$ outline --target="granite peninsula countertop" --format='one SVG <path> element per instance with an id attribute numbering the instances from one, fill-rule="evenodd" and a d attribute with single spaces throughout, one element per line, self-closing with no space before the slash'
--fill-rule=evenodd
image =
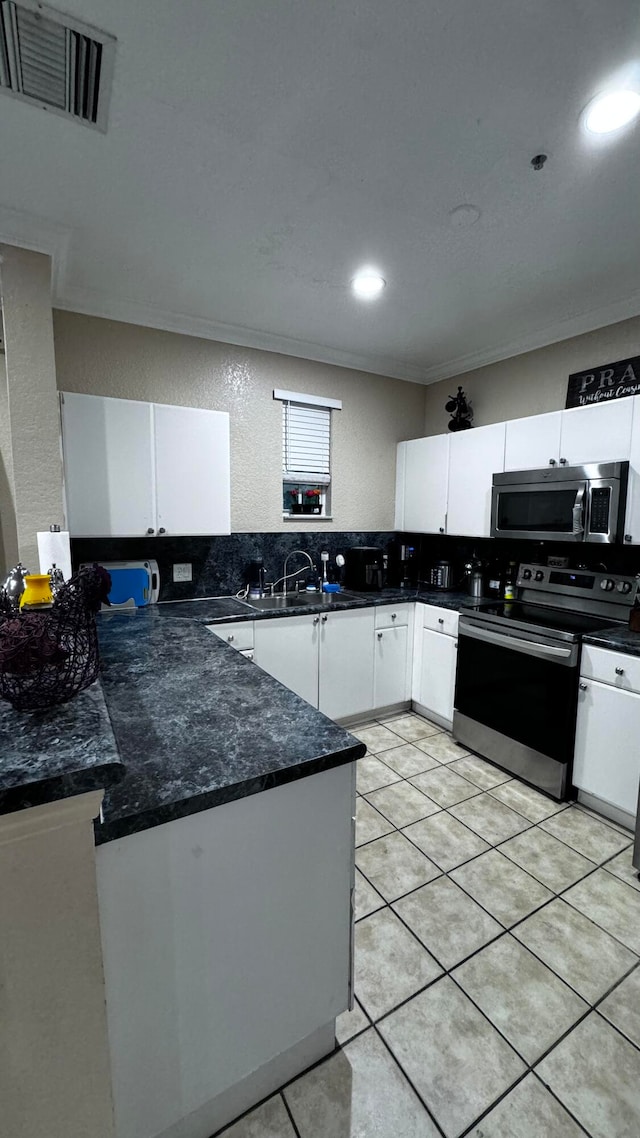
<path id="1" fill-rule="evenodd" d="M 7 701 L 0 701 L 0 815 L 43 804 L 111 785 L 124 776 L 125 766 L 116 746 L 101 684 L 96 682 L 69 702 L 43 711 L 24 712 L 15 710 Z"/>
<path id="2" fill-rule="evenodd" d="M 99 619 L 101 679 L 65 705 L 37 713 L 19 712 L 0 701 L 0 815 L 105 786 L 102 821 L 96 821 L 96 840 L 99 844 L 353 760 L 365 753 L 363 744 L 207 631 L 206 624 L 271 618 L 416 601 L 456 610 L 474 604 L 465 593 L 387 589 L 375 594 L 351 594 L 349 598 L 257 611 L 234 597 L 165 603 L 132 612 L 103 614 Z"/>

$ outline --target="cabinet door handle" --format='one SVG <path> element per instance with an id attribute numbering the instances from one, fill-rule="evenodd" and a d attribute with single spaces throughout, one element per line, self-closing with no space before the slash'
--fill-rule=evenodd
<path id="1" fill-rule="evenodd" d="M 442 535 L 445 531 L 444 527 L 439 527 L 439 531 Z"/>
<path id="2" fill-rule="evenodd" d="M 445 624 L 444 623 L 444 619 L 442 618 L 438 618 L 438 623 L 441 625 Z"/>
<path id="3" fill-rule="evenodd" d="M 147 532 L 148 535 L 153 535 L 155 531 L 153 527 L 149 527 L 146 532 Z"/>
<path id="4" fill-rule="evenodd" d="M 382 632 L 378 632 L 377 635 L 378 640 L 380 640 L 383 638 L 383 634 Z"/>
<path id="5" fill-rule="evenodd" d="M 254 653 L 252 652 L 248 652 L 246 656 L 247 659 L 252 660 L 254 659 Z"/>
<path id="6" fill-rule="evenodd" d="M 313 618 L 313 625 L 318 625 L 319 621 L 320 618 L 317 616 Z"/>
<path id="7" fill-rule="evenodd" d="M 227 637 L 227 639 L 229 643 L 233 642 L 235 638 L 233 634 L 229 634 Z"/>
<path id="8" fill-rule="evenodd" d="M 397 618 L 397 614 L 396 613 L 392 613 L 391 615 L 391 619 L 394 620 L 398 619 Z"/>
<path id="9" fill-rule="evenodd" d="M 581 682 L 579 685 L 579 687 L 581 691 L 585 691 L 589 689 L 588 688 L 587 684 Z"/>
<path id="10" fill-rule="evenodd" d="M 321 617 L 321 619 L 322 623 L 326 623 L 328 618 L 326 614 Z"/>
<path id="11" fill-rule="evenodd" d="M 624 537 L 624 542 L 627 543 L 631 543 L 633 539 L 631 534 L 625 534 Z"/>
<path id="12" fill-rule="evenodd" d="M 160 534 L 165 534 L 166 532 L 166 531 L 165 527 L 159 527 L 158 532 Z"/>
<path id="13" fill-rule="evenodd" d="M 560 464 L 562 465 L 566 465 L 568 464 L 568 460 L 565 458 L 561 457 L 560 460 Z"/>
<path id="14" fill-rule="evenodd" d="M 550 458 L 549 461 L 549 465 L 551 466 L 555 466 L 556 464 L 556 459 L 552 458 Z"/>
<path id="15" fill-rule="evenodd" d="M 615 670 L 615 674 L 619 676 L 625 675 L 624 674 L 624 669 L 616 666 Z"/>

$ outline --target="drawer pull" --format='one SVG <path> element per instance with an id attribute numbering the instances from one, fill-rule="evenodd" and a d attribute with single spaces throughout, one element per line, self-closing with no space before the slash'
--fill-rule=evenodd
<path id="1" fill-rule="evenodd" d="M 227 639 L 229 643 L 233 642 L 235 638 L 233 634 L 229 634 L 227 637 Z"/>
<path id="2" fill-rule="evenodd" d="M 580 683 L 579 686 L 581 691 L 585 691 L 589 689 L 588 688 L 587 684 L 583 683 Z"/>
<path id="3" fill-rule="evenodd" d="M 444 619 L 442 618 L 438 618 L 438 623 L 441 625 L 445 624 L 444 623 Z"/>
<path id="4" fill-rule="evenodd" d="M 396 613 L 392 613 L 391 615 L 391 619 L 394 620 L 398 619 L 397 618 L 397 614 Z"/>
<path id="5" fill-rule="evenodd" d="M 551 466 L 555 466 L 556 464 L 556 460 L 555 458 L 551 458 L 550 460 L 549 458 L 549 465 Z"/>
<path id="6" fill-rule="evenodd" d="M 319 621 L 320 618 L 316 616 L 316 617 L 313 618 L 313 625 L 318 625 Z"/>
<path id="7" fill-rule="evenodd" d="M 327 615 L 323 615 L 321 618 L 322 623 L 326 623 L 328 618 Z"/>
<path id="8" fill-rule="evenodd" d="M 615 670 L 615 674 L 619 676 L 625 675 L 624 674 L 624 669 L 616 666 Z"/>
<path id="9" fill-rule="evenodd" d="M 445 531 L 444 527 L 439 527 L 439 531 L 442 535 Z"/>
<path id="10" fill-rule="evenodd" d="M 378 640 L 380 640 L 383 638 L 383 634 L 382 632 L 378 632 L 377 635 Z"/>

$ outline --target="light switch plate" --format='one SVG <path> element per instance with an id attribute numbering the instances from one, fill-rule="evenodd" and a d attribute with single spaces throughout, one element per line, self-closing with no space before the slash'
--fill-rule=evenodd
<path id="1" fill-rule="evenodd" d="M 173 582 L 192 582 L 192 563 L 175 563 L 173 566 Z"/>

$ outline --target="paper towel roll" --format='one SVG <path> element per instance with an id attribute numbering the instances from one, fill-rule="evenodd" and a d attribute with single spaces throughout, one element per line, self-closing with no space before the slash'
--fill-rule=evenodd
<path id="1" fill-rule="evenodd" d="M 70 539 L 68 531 L 59 531 L 55 532 L 45 531 L 37 533 L 37 540 L 40 568 L 40 573 L 46 574 L 54 563 L 61 571 L 66 582 L 72 575 L 71 564 Z"/>

